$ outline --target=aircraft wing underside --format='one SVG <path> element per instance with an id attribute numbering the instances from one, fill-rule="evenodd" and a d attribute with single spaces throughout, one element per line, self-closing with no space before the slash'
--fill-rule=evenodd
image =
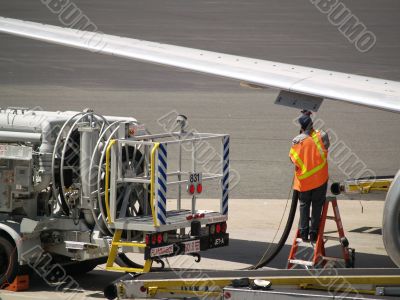
<path id="1" fill-rule="evenodd" d="M 299 66 L 270 61 L 237 56 L 184 47 L 170 45 L 92 32 L 82 31 L 20 20 L 0 17 L 0 32 L 34 39 L 110 55 L 198 72 L 232 79 L 258 86 L 273 88 L 298 94 L 343 101 L 395 112 L 400 112 L 400 82 Z"/>

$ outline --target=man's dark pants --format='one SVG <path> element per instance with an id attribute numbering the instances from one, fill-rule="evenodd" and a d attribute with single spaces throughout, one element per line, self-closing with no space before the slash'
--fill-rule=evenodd
<path id="1" fill-rule="evenodd" d="M 325 203 L 326 199 L 327 185 L 327 181 L 326 183 L 314 189 L 304 192 L 299 192 L 300 210 L 300 220 L 299 225 L 300 233 L 302 238 L 308 238 L 308 234 L 312 233 L 316 236 L 319 226 L 323 204 Z M 310 227 L 310 207 L 312 206 L 311 223 Z"/>

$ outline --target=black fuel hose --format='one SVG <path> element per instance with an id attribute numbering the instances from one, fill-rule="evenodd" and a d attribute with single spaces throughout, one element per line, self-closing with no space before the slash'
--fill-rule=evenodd
<path id="1" fill-rule="evenodd" d="M 136 268 L 140 269 L 143 268 L 143 265 L 138 264 L 133 261 L 129 259 L 125 253 L 118 253 L 120 254 L 116 257 L 115 262 L 121 267 L 132 268 Z"/>
<path id="2" fill-rule="evenodd" d="M 252 269 L 258 269 L 263 267 L 272 261 L 276 256 L 282 249 L 286 242 L 289 235 L 291 231 L 294 219 L 296 214 L 298 201 L 299 193 L 297 190 L 293 190 L 292 196 L 292 200 L 290 209 L 286 225 L 285 226 L 284 231 L 281 236 L 279 241 L 274 249 L 270 253 L 266 252 L 261 260 L 255 265 L 249 268 Z"/>

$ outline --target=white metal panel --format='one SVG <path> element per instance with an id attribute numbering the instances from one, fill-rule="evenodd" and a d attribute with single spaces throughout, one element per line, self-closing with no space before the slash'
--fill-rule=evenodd
<path id="1" fill-rule="evenodd" d="M 319 97 L 290 92 L 289 91 L 281 90 L 276 99 L 274 103 L 277 104 L 295 108 L 308 110 L 311 111 L 318 111 L 319 108 L 323 101 L 323 98 Z"/>
<path id="2" fill-rule="evenodd" d="M 275 88 L 314 96 L 343 101 L 396 112 L 400 112 L 400 82 L 355 75 L 268 61 L 237 56 L 195 49 L 157 43 L 97 33 L 88 32 L 14 19 L 0 17 L 0 32 L 16 35 L 111 55 L 199 72 L 229 78 L 262 86 Z"/>

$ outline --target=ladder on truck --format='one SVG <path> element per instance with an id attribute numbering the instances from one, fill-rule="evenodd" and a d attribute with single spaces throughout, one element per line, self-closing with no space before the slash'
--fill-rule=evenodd
<path id="1" fill-rule="evenodd" d="M 105 188 L 105 200 L 108 225 L 114 232 L 106 265 L 106 269 L 128 272 L 143 273 L 149 272 L 153 262 L 166 257 L 183 254 L 192 255 L 199 258 L 199 251 L 228 245 L 229 236 L 226 232 L 226 222 L 228 217 L 229 157 L 229 136 L 224 134 L 194 133 L 181 132 L 158 134 L 118 138 L 110 141 L 107 146 L 106 157 Z M 132 183 L 144 186 L 148 192 L 143 195 L 143 210 L 141 214 L 134 216 L 119 216 L 116 211 L 121 207 L 118 201 L 118 186 Z M 144 157 L 143 170 L 142 174 L 125 174 L 122 158 L 124 149 L 127 145 L 142 150 Z M 203 185 L 207 186 L 211 181 L 216 181 L 219 191 L 220 211 L 197 209 L 196 201 L 203 191 Z M 143 268 L 124 267 L 113 265 L 120 250 L 143 253 L 145 257 Z M 208 171 L 203 165 L 199 158 L 199 149 L 203 143 L 213 143 L 217 145 L 215 150 L 219 159 L 216 163 L 217 170 Z M 173 186 L 177 187 L 176 207 L 172 210 L 167 207 L 168 190 Z M 182 207 L 183 187 L 191 198 L 191 207 L 187 208 Z M 189 167 L 182 163 L 185 150 L 190 153 L 191 162 Z M 175 170 L 170 171 L 170 162 L 173 158 L 178 160 L 175 164 Z M 139 238 L 133 239 L 131 233 L 139 233 Z M 173 148 L 179 153 L 171 153 Z M 187 227 L 191 231 L 184 231 Z"/>
<path id="2" fill-rule="evenodd" d="M 314 247 L 311 258 L 306 248 L 302 252 L 303 256 L 301 260 L 297 257 L 300 244 L 304 242 L 301 238 L 300 231 L 298 228 L 288 257 L 287 269 L 291 269 L 297 266 L 302 266 L 306 268 L 319 268 L 326 267 L 328 262 L 332 265 L 336 263 L 340 264 L 341 267 L 352 268 L 354 267 L 355 255 L 354 249 L 349 248 L 349 243 L 345 235 L 341 219 L 336 197 L 327 197 L 323 206 L 316 244 L 314 245 L 310 244 Z M 326 255 L 325 243 L 330 240 L 337 241 L 341 247 L 342 257 L 331 257 Z M 325 227 L 327 219 L 335 222 L 337 230 L 338 236 L 325 235 Z M 332 205 L 333 216 L 328 216 L 329 205 Z"/>

